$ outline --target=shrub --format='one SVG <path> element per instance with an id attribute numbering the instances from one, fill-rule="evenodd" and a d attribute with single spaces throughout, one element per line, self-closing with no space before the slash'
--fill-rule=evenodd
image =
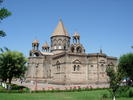
<path id="1" fill-rule="evenodd" d="M 110 96 L 106 93 L 105 92 L 102 96 L 103 99 L 108 98 Z"/>
<path id="2" fill-rule="evenodd" d="M 7 87 L 8 88 L 4 89 L 6 88 L 0 89 L 0 93 L 24 93 L 27 92 L 25 93 L 30 92 L 30 89 L 24 86 L 19 86 L 15 84 L 10 84 L 6 83 Z"/>
<path id="3" fill-rule="evenodd" d="M 128 95 L 129 87 L 127 86 L 123 86 L 119 88 L 117 92 L 116 97 L 128 97 Z"/>
<path id="4" fill-rule="evenodd" d="M 21 90 L 25 88 L 27 87 L 21 86 L 19 86 L 15 84 L 12 84 L 11 87 L 12 90 Z"/>
<path id="5" fill-rule="evenodd" d="M 133 97 L 133 88 L 130 88 L 128 94 L 129 97 Z"/>

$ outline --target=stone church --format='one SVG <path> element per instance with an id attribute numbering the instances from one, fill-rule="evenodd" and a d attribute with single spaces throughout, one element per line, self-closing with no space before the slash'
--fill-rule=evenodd
<path id="1" fill-rule="evenodd" d="M 108 66 L 116 68 L 117 61 L 116 57 L 107 56 L 106 54 L 102 53 L 101 49 L 99 53 L 86 53 L 84 47 L 82 43 L 80 43 L 80 37 L 79 33 L 75 32 L 71 38 L 70 36 L 64 26 L 62 20 L 59 20 L 58 24 L 51 36 L 50 38 L 51 42 L 50 46 L 47 42 L 42 45 L 41 50 L 39 48 L 40 45 L 38 40 L 34 40 L 32 44 L 32 50 L 30 50 L 28 61 L 28 69 L 26 75 L 27 82 L 28 81 L 33 81 L 38 80 L 36 81 L 44 83 L 61 84 L 100 84 L 107 83 L 108 78 L 106 74 L 106 69 Z M 71 44 L 70 41 L 72 39 L 73 42 Z"/>

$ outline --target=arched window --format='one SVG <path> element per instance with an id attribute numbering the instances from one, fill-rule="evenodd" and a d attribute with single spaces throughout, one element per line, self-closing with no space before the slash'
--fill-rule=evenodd
<path id="1" fill-rule="evenodd" d="M 73 71 L 76 71 L 76 65 L 73 66 Z"/>
<path id="2" fill-rule="evenodd" d="M 73 71 L 80 71 L 80 68 L 81 62 L 77 59 L 72 62 L 74 64 L 73 69 Z"/>
<path id="3" fill-rule="evenodd" d="M 62 40 L 60 38 L 58 41 L 58 49 L 62 49 Z"/>
<path id="4" fill-rule="evenodd" d="M 66 45 L 64 43 L 64 51 L 66 49 Z"/>
<path id="5" fill-rule="evenodd" d="M 77 71 L 81 70 L 80 69 L 80 66 L 78 64 L 77 66 Z"/>
<path id="6" fill-rule="evenodd" d="M 54 45 L 54 49 L 57 49 L 57 47 L 55 43 Z"/>
<path id="7" fill-rule="evenodd" d="M 114 64 L 112 62 L 107 65 L 110 67 L 114 67 Z"/>
<path id="8" fill-rule="evenodd" d="M 58 61 L 56 63 L 58 73 L 60 70 L 60 62 Z"/>
<path id="9" fill-rule="evenodd" d="M 71 47 L 71 52 L 74 53 L 74 47 Z"/>
<path id="10" fill-rule="evenodd" d="M 52 45 L 53 43 L 53 49 L 57 49 L 57 41 L 58 40 L 54 39 Z"/>
<path id="11" fill-rule="evenodd" d="M 40 55 L 39 52 L 34 52 L 34 56 L 36 56 L 36 57 Z"/>
<path id="12" fill-rule="evenodd" d="M 67 43 L 65 39 L 63 41 L 63 49 L 65 50 L 67 47 L 66 43 L 67 45 Z"/>
<path id="13" fill-rule="evenodd" d="M 57 65 L 57 71 L 60 71 L 60 65 Z"/>
<path id="14" fill-rule="evenodd" d="M 82 48 L 81 47 L 77 47 L 76 49 L 77 53 L 81 53 L 82 52 Z"/>
<path id="15" fill-rule="evenodd" d="M 73 71 L 79 71 L 80 70 L 80 66 L 78 65 L 74 65 L 73 67 Z"/>
<path id="16" fill-rule="evenodd" d="M 101 64 L 101 67 L 104 67 L 104 64 Z"/>

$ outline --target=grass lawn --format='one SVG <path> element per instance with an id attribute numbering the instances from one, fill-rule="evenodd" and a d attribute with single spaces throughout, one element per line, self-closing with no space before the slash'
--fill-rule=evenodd
<path id="1" fill-rule="evenodd" d="M 74 92 L 66 92 L 50 93 L 0 93 L 0 100 L 102 100 L 101 97 L 103 93 L 104 93 L 109 91 L 103 90 L 93 90 L 95 91 L 90 91 Z M 115 100 L 133 100 L 133 98 L 118 98 Z M 106 100 L 112 100 L 110 99 L 103 99 Z"/>
<path id="2" fill-rule="evenodd" d="M 0 90 L 4 90 L 5 89 L 1 86 L 0 85 Z"/>

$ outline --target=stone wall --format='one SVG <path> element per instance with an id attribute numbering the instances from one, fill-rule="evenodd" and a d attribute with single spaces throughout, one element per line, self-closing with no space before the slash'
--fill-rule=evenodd
<path id="1" fill-rule="evenodd" d="M 96 84 L 106 83 L 108 79 L 107 75 L 106 74 L 106 68 L 109 66 L 111 66 L 115 68 L 116 70 L 117 60 L 116 58 L 109 57 L 104 54 L 88 54 L 90 55 L 84 54 L 72 53 L 62 52 L 64 53 L 56 54 L 57 55 L 34 57 L 29 57 L 28 69 L 26 77 L 28 78 L 26 79 L 33 80 L 38 79 L 38 80 L 50 83 L 57 84 L 89 84 L 98 83 Z"/>

